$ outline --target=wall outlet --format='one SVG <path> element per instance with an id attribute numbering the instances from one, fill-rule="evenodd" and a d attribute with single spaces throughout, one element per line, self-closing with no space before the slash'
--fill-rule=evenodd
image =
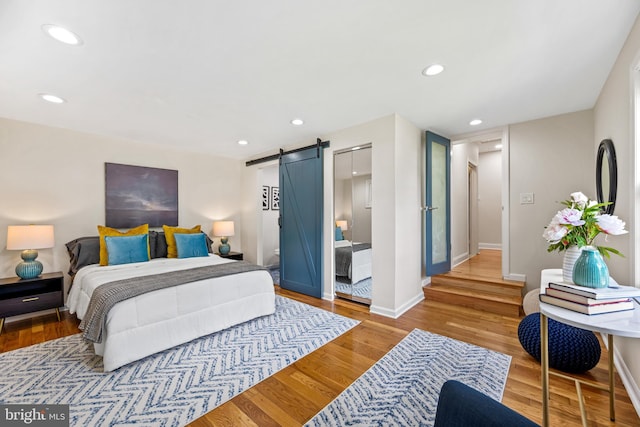
<path id="1" fill-rule="evenodd" d="M 520 193 L 520 204 L 534 204 L 534 193 Z"/>

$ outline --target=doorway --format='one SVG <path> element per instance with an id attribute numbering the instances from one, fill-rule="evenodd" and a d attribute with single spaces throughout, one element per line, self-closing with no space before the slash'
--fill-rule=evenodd
<path id="1" fill-rule="evenodd" d="M 491 130 L 457 137 L 453 140 L 451 165 L 452 199 L 452 237 L 452 261 L 454 266 L 461 264 L 484 250 L 492 250 L 501 251 L 501 269 L 503 278 L 509 278 L 508 257 L 508 197 L 509 191 L 508 174 L 503 174 L 502 170 L 508 170 L 508 129 L 504 128 Z"/>

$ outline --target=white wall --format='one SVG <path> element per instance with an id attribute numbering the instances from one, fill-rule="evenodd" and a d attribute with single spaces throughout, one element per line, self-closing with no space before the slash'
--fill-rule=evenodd
<path id="1" fill-rule="evenodd" d="M 395 318 L 424 298 L 422 287 L 423 254 L 422 249 L 422 213 L 423 187 L 421 182 L 423 162 L 422 156 L 424 132 L 407 120 L 396 114 L 395 119 L 394 173 L 395 177 L 394 185 L 396 190 L 383 197 L 382 203 L 395 204 L 395 237 L 396 255 L 394 260 L 395 270 Z M 385 159 L 377 157 L 377 164 Z M 374 177 L 378 170 L 374 168 Z M 374 186 L 374 198 L 377 193 Z M 387 236 L 377 236 L 383 239 Z M 374 263 L 380 260 L 374 258 Z M 379 243 L 384 246 L 384 241 Z M 377 203 L 373 207 L 381 205 Z"/>
<path id="2" fill-rule="evenodd" d="M 491 151 L 479 154 L 478 173 L 478 189 L 479 203 L 478 201 L 479 245 L 482 248 L 500 248 L 502 241 L 501 233 L 502 203 L 501 185 L 502 181 L 502 151 Z"/>
<path id="3" fill-rule="evenodd" d="M 638 190 L 635 185 L 635 175 L 639 174 L 633 159 L 638 154 L 638 147 L 634 147 L 634 132 L 639 132 L 633 119 L 633 80 L 638 78 L 634 69 L 640 61 L 640 18 L 636 22 L 600 94 L 594 110 L 594 137 L 591 141 L 591 150 L 595 152 L 600 141 L 606 138 L 611 138 L 616 148 L 618 167 L 618 185 L 617 202 L 614 214 L 626 221 L 630 234 L 623 236 L 616 236 L 608 239 L 608 243 L 624 253 L 624 258 L 614 256 L 607 261 L 611 275 L 621 282 L 640 286 L 640 278 L 633 274 L 634 264 L 640 250 L 638 241 L 634 244 L 634 233 L 637 233 L 638 197 Z M 632 381 L 625 383 L 637 411 L 640 411 L 640 357 L 640 340 L 635 340 L 615 337 L 616 345 L 624 367 L 618 366 L 619 370 L 624 372 L 626 367 Z"/>
<path id="4" fill-rule="evenodd" d="M 571 192 L 580 191 L 595 199 L 595 153 L 593 147 L 593 110 L 587 110 L 511 125 L 509 129 L 510 149 L 510 170 L 509 174 L 510 186 L 510 222 L 509 226 L 510 252 L 510 274 L 525 274 L 527 291 L 539 286 L 541 268 L 561 268 L 563 255 L 556 252 L 547 253 L 547 241 L 542 238 L 543 231 L 557 211 L 564 207 L 559 202 L 568 199 Z M 535 204 L 520 204 L 520 193 L 534 193 Z"/>
<path id="5" fill-rule="evenodd" d="M 263 257 L 261 265 L 268 266 L 274 265 L 279 263 L 279 259 L 275 254 L 275 249 L 279 248 L 279 228 L 278 224 L 279 210 L 275 210 L 271 209 L 271 203 L 269 203 L 269 210 L 262 210 L 262 241 Z M 260 180 L 261 180 L 260 187 L 265 186 L 269 187 L 269 201 L 271 201 L 271 192 L 273 187 L 279 187 L 279 169 L 276 165 L 261 169 Z"/>
<path id="6" fill-rule="evenodd" d="M 239 220 L 240 198 L 237 189 L 220 183 L 239 182 L 241 162 L 208 155 L 183 152 L 149 145 L 5 119 L 0 119 L 0 216 L 0 275 L 4 277 L 15 276 L 14 269 L 20 258 L 20 252 L 5 250 L 7 226 L 15 224 L 53 224 L 55 228 L 55 248 L 39 250 L 39 259 L 44 265 L 44 272 L 64 271 L 68 288 L 68 256 L 64 244 L 77 237 L 97 235 L 96 226 L 105 222 L 105 162 L 109 162 L 179 170 L 179 225 L 189 227 L 200 223 L 204 231 L 210 234 L 213 220 L 220 219 Z M 236 236 L 229 238 L 234 250 L 241 250 L 242 223 L 236 222 Z M 216 237 L 214 244 L 220 244 Z"/>

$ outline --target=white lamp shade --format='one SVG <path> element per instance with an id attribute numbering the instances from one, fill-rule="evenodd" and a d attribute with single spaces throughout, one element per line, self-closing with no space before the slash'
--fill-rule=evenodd
<path id="1" fill-rule="evenodd" d="M 340 228 L 343 232 L 344 231 L 348 230 L 348 222 L 345 220 L 339 220 L 337 221 L 336 222 L 336 226 Z"/>
<path id="2" fill-rule="evenodd" d="M 213 235 L 219 237 L 228 237 L 234 235 L 234 221 L 213 221 Z"/>
<path id="3" fill-rule="evenodd" d="M 7 250 L 15 250 L 38 249 L 50 248 L 54 247 L 54 229 L 53 225 L 16 225 L 12 226 L 8 226 L 7 237 Z"/>

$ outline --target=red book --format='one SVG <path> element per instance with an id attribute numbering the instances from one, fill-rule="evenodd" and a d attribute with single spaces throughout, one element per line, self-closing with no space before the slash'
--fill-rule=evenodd
<path id="1" fill-rule="evenodd" d="M 625 302 L 630 301 L 630 298 L 624 297 L 619 298 L 603 299 L 598 300 L 593 298 L 591 298 L 562 290 L 551 288 L 547 288 L 545 293 L 548 295 L 570 301 L 586 305 L 596 305 L 604 303 L 619 302 Z"/>
<path id="2" fill-rule="evenodd" d="M 591 315 L 609 313 L 628 310 L 633 310 L 634 306 L 634 302 L 631 300 L 619 302 L 603 302 L 599 304 L 592 305 L 582 304 L 576 302 L 570 301 L 545 294 L 540 294 L 540 301 L 546 303 L 567 309 L 584 314 Z"/>

